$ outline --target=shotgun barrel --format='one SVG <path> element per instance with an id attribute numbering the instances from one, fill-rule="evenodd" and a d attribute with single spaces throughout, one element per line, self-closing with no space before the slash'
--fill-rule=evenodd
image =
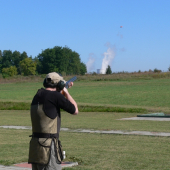
<path id="1" fill-rule="evenodd" d="M 76 80 L 77 78 L 75 75 L 74 77 L 67 81 L 65 85 L 65 89 L 66 87 L 68 90 L 70 83 L 71 82 L 72 82 Z M 65 95 L 64 90 L 61 90 L 61 94 Z"/>
<path id="2" fill-rule="evenodd" d="M 69 83 L 71 82 L 74 82 L 77 78 L 75 75 L 74 77 L 67 81 L 65 86 L 68 90 L 69 87 Z"/>

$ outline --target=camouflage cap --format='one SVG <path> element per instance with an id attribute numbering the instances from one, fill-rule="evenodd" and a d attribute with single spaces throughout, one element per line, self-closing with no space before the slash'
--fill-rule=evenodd
<path id="1" fill-rule="evenodd" d="M 51 79 L 51 83 L 54 84 L 58 83 L 60 80 L 65 82 L 63 83 L 67 83 L 66 82 L 63 78 L 63 77 L 59 75 L 59 74 L 55 72 L 52 72 L 46 75 L 46 79 L 48 82 L 48 79 Z"/>

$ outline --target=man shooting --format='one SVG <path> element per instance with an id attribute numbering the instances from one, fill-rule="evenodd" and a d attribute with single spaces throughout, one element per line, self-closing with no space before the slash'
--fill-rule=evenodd
<path id="1" fill-rule="evenodd" d="M 61 116 L 60 109 L 64 110 L 71 114 L 76 115 L 78 114 L 78 108 L 77 104 L 68 91 L 65 87 L 66 82 L 56 71 L 51 73 L 47 74 L 43 84 L 46 89 L 42 88 L 38 90 L 32 101 L 30 110 L 32 126 L 32 132 L 29 151 L 29 158 L 28 162 L 32 164 L 32 170 L 61 170 L 61 162 L 63 159 L 61 144 L 59 140 L 59 136 L 61 121 Z M 73 82 L 70 82 L 70 88 L 73 84 Z M 61 92 L 62 91 L 65 93 L 61 94 Z"/>

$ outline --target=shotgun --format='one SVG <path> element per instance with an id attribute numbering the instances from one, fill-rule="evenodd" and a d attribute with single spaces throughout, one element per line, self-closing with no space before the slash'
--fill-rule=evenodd
<path id="1" fill-rule="evenodd" d="M 70 83 L 75 81 L 77 78 L 75 75 L 74 77 L 67 81 L 65 85 L 65 89 L 66 87 L 68 89 L 70 85 Z M 61 89 L 61 94 L 65 95 L 64 94 L 64 91 L 62 90 Z"/>

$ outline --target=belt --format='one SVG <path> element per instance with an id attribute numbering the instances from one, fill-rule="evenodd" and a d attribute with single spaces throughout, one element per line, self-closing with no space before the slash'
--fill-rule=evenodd
<path id="1" fill-rule="evenodd" d="M 41 133 L 33 132 L 33 134 L 29 136 L 31 137 L 44 138 L 59 138 L 59 134 L 57 133 L 53 134 L 49 133 Z"/>

